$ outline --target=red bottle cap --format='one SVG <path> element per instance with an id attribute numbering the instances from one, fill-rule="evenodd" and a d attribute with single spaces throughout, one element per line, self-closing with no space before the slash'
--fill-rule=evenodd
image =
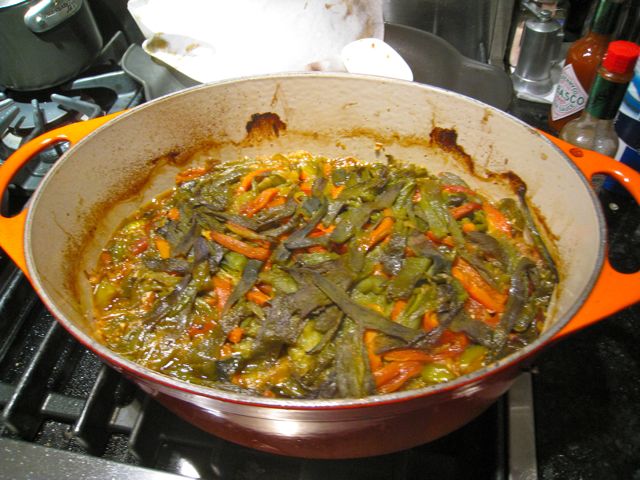
<path id="1" fill-rule="evenodd" d="M 602 65 L 605 69 L 613 73 L 621 74 L 625 74 L 633 71 L 637 59 L 640 53 L 640 47 L 633 42 L 625 41 L 614 41 L 609 44 L 607 51 L 603 60 Z"/>

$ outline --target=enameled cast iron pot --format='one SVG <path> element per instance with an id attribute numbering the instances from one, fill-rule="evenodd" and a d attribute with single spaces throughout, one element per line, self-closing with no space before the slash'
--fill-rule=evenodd
<path id="1" fill-rule="evenodd" d="M 0 244 L 26 274 L 47 307 L 73 336 L 171 410 L 201 428 L 223 438 L 269 452 L 304 457 L 331 458 L 369 456 L 400 450 L 438 438 L 475 418 L 509 388 L 521 368 L 537 351 L 564 335 L 640 300 L 640 273 L 626 275 L 615 272 L 606 259 L 605 226 L 600 206 L 585 177 L 602 171 L 614 176 L 640 201 L 640 175 L 609 158 L 577 149 L 542 134 L 500 111 L 458 94 L 418 84 L 379 78 L 336 74 L 292 74 L 235 80 L 202 86 L 153 101 L 115 118 L 106 117 L 53 130 L 17 151 L 0 169 L 0 192 L 4 191 L 16 170 L 37 152 L 54 143 L 67 140 L 74 146 L 57 162 L 34 195 L 28 209 L 14 218 L 0 218 Z M 478 181 L 451 152 L 430 151 L 429 136 L 435 126 L 457 131 L 459 144 L 473 159 L 476 171 L 514 172 L 527 183 L 530 202 L 535 205 L 555 240 L 561 280 L 545 331 L 533 344 L 505 359 L 449 383 L 418 390 L 354 399 L 328 400 L 289 400 L 251 397 L 188 384 L 150 371 L 120 357 L 94 340 L 85 315 L 87 284 L 82 272 L 95 266 L 96 256 L 119 221 L 147 199 L 171 186 L 180 160 L 176 153 L 208 140 L 212 154 L 222 157 L 302 150 L 338 156 L 352 155 L 365 159 L 384 159 L 384 155 L 428 165 L 432 171 L 454 171 L 485 192 L 502 188 L 493 181 Z"/>

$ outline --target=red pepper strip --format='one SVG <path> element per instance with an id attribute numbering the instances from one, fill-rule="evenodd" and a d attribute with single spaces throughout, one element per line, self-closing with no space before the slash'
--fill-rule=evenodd
<path id="1" fill-rule="evenodd" d="M 131 247 L 131 252 L 133 255 L 137 255 L 147 250 L 149 246 L 149 242 L 147 237 L 145 237 L 135 242 Z"/>
<path id="2" fill-rule="evenodd" d="M 279 192 L 278 188 L 272 187 L 264 190 L 253 199 L 243 206 L 240 210 L 241 212 L 249 217 L 251 217 L 256 213 L 265 207 Z"/>
<path id="3" fill-rule="evenodd" d="M 446 355 L 449 357 L 461 354 L 467 347 L 469 343 L 469 339 L 465 333 L 461 332 L 455 332 L 449 329 L 445 329 L 438 341 L 438 345 L 440 345 L 435 351 L 434 355 Z"/>
<path id="4" fill-rule="evenodd" d="M 482 205 L 478 203 L 474 202 L 469 202 L 464 204 L 457 207 L 451 209 L 450 212 L 453 218 L 457 220 L 466 216 L 477 210 L 481 209 Z"/>
<path id="5" fill-rule="evenodd" d="M 452 275 L 461 282 L 463 286 L 470 296 L 491 311 L 500 313 L 504 312 L 507 296 L 491 287 L 470 264 L 458 257 L 452 268 Z"/>
<path id="6" fill-rule="evenodd" d="M 224 247 L 236 252 L 244 255 L 249 258 L 261 260 L 263 261 L 268 259 L 271 253 L 268 248 L 258 247 L 253 246 L 235 238 L 215 231 L 207 231 L 209 237 L 216 242 Z"/>
<path id="7" fill-rule="evenodd" d="M 472 298 L 470 298 L 464 303 L 464 308 L 471 318 L 481 321 L 494 328 L 500 321 L 500 315 L 493 315 L 481 304 Z"/>
<path id="8" fill-rule="evenodd" d="M 188 329 L 188 333 L 190 337 L 197 335 L 208 333 L 208 332 L 214 328 L 215 322 L 211 321 L 208 321 L 208 322 L 202 325 L 193 325 Z"/>
<path id="9" fill-rule="evenodd" d="M 374 378 L 377 388 L 380 393 L 388 393 L 396 391 L 400 388 L 409 380 L 419 375 L 423 367 L 422 362 L 409 361 L 405 362 L 392 362 L 387 364 L 373 373 Z"/>
<path id="10" fill-rule="evenodd" d="M 488 224 L 489 224 L 490 230 L 493 230 L 501 232 L 509 237 L 513 236 L 512 235 L 512 229 L 510 224 L 506 217 L 498 209 L 494 207 L 489 203 L 485 202 L 482 208 L 486 212 Z"/>

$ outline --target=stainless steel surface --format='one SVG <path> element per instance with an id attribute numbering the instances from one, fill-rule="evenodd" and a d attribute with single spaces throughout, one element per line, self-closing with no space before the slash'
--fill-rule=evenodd
<path id="1" fill-rule="evenodd" d="M 384 21 L 415 27 L 441 37 L 450 43 L 465 56 L 481 62 L 491 62 L 501 63 L 510 23 L 514 0 L 478 0 L 474 1 L 430 0 L 384 0 Z"/>
<path id="2" fill-rule="evenodd" d="M 148 101 L 198 84 L 197 82 L 175 70 L 169 68 L 157 62 L 143 50 L 140 45 L 134 44 L 128 48 L 123 57 L 121 63 L 123 70 L 142 84 L 144 89 L 145 97 Z"/>
<path id="3" fill-rule="evenodd" d="M 63 2 L 59 0 L 42 0 L 28 9 L 24 17 L 25 24 L 29 29 L 35 33 L 42 33 L 50 30 L 61 24 L 79 11 L 83 4 L 83 0 L 66 0 Z"/>
<path id="4" fill-rule="evenodd" d="M 87 2 L 81 1 L 79 10 L 55 27 L 41 33 L 35 33 L 26 26 L 24 18 L 31 7 L 41 4 L 35 1 L 27 1 L 0 9 L 0 85 L 12 90 L 29 91 L 47 88 L 63 83 L 87 68 L 99 54 L 102 47 L 103 41 L 94 18 Z"/>
<path id="5" fill-rule="evenodd" d="M 507 395 L 508 401 L 508 413 L 509 419 L 508 428 L 509 480 L 538 480 L 538 473 L 536 455 L 536 444 L 534 408 L 531 375 L 528 371 L 518 377 Z"/>
<path id="6" fill-rule="evenodd" d="M 385 26 L 385 41 L 400 53 L 412 69 L 414 76 L 414 81 L 447 89 L 472 97 L 502 110 L 506 110 L 512 99 L 512 85 L 509 77 L 502 68 L 481 63 L 464 56 L 446 41 L 432 34 L 410 27 L 388 23 Z M 195 81 L 170 68 L 157 63 L 139 45 L 132 45 L 125 54 L 122 60 L 122 66 L 125 71 L 144 85 L 146 98 L 149 100 L 196 85 Z"/>
<path id="7" fill-rule="evenodd" d="M 72 479 L 95 480 L 110 479 L 147 480 L 151 478 L 159 480 L 184 480 L 186 477 L 148 469 L 136 466 L 123 464 L 103 459 L 41 446 L 24 442 L 2 438 L 0 442 L 0 455 L 3 467 L 0 471 L 0 480 L 35 480 L 46 479 L 53 480 Z"/>
<path id="8" fill-rule="evenodd" d="M 543 96 L 551 91 L 553 87 L 553 82 L 551 76 L 551 69 L 558 56 L 562 39 L 560 23 L 553 19 L 549 10 L 534 11 L 536 18 L 529 18 L 525 23 L 518 61 L 513 77 L 513 82 L 515 90 L 521 93 Z"/>
<path id="9" fill-rule="evenodd" d="M 506 110 L 511 101 L 513 92 L 510 79 L 502 67 L 490 65 L 476 61 L 463 55 L 449 43 L 436 35 L 403 25 L 385 24 L 385 41 L 398 51 L 411 67 L 414 75 L 414 81 L 436 86 L 457 92 L 479 100 L 502 110 Z"/>

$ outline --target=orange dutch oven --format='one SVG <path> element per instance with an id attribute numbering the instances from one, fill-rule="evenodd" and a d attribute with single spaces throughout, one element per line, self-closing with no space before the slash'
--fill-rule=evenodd
<path id="1" fill-rule="evenodd" d="M 40 136 L 20 149 L 0 167 L 0 192 L 5 190 L 17 170 L 38 152 L 58 142 L 67 141 L 73 145 L 52 168 L 23 212 L 12 218 L 0 218 L 0 245 L 26 274 L 47 308 L 75 338 L 174 412 L 203 429 L 228 440 L 273 453 L 312 458 L 341 458 L 376 455 L 412 447 L 449 433 L 479 415 L 509 388 L 520 371 L 540 350 L 567 335 L 640 300 L 640 273 L 624 274 L 615 271 L 607 260 L 606 229 L 601 208 L 588 180 L 597 172 L 613 176 L 640 202 L 640 174 L 610 158 L 573 147 L 553 137 L 549 137 L 501 111 L 459 94 L 410 82 L 343 74 L 288 74 L 227 81 L 198 87 L 152 101 L 128 112 L 63 127 Z M 447 383 L 416 390 L 377 395 L 359 399 L 299 400 L 254 397 L 190 384 L 141 367 L 102 346 L 92 335 L 88 285 L 83 272 L 95 267 L 97 256 L 116 226 L 127 214 L 172 185 L 174 173 L 187 165 L 178 165 L 176 154 L 196 145 L 206 145 L 213 158 L 231 158 L 304 149 L 313 153 L 375 160 L 381 152 L 406 161 L 424 164 L 433 172 L 447 170 L 458 174 L 485 193 L 499 192 L 504 186 L 486 179 L 488 173 L 516 173 L 528 186 L 528 198 L 547 226 L 560 272 L 560 282 L 541 337 L 523 349 L 484 368 Z M 429 139 L 434 126 L 456 131 L 458 144 L 473 160 L 474 174 L 452 153 L 433 145 Z M 257 129 L 251 120 L 264 113 L 276 121 Z"/>

